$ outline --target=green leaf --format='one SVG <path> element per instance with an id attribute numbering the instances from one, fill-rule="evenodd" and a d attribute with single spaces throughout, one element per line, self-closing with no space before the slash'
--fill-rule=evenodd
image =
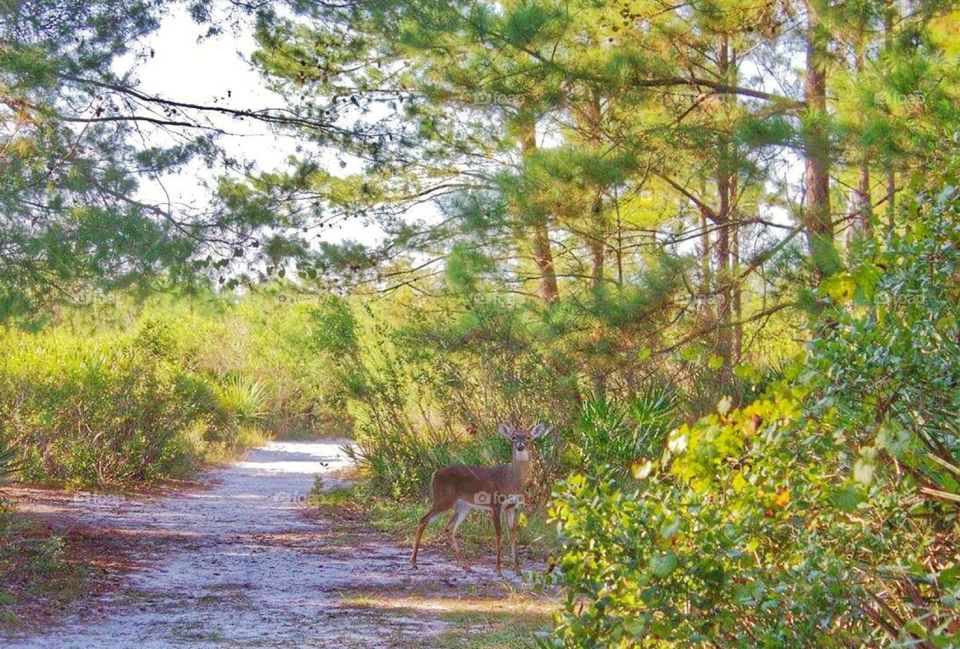
<path id="1" fill-rule="evenodd" d="M 846 273 L 839 273 L 823 280 L 820 285 L 819 289 L 821 293 L 828 296 L 833 300 L 839 303 L 843 303 L 850 300 L 854 297 L 857 287 L 856 283 L 850 275 Z"/>
<path id="2" fill-rule="evenodd" d="M 841 264 L 839 255 L 832 234 L 824 234 L 811 236 L 810 241 L 813 262 L 823 277 L 829 277 L 840 270 Z"/>
<path id="3" fill-rule="evenodd" d="M 737 377 L 746 381 L 750 381 L 756 379 L 758 375 L 756 368 L 752 365 L 747 363 L 741 363 L 734 366 L 733 371 Z"/>
<path id="4" fill-rule="evenodd" d="M 902 457 L 909 447 L 910 439 L 909 432 L 900 424 L 894 420 L 887 420 L 881 427 L 877 435 L 876 442 L 877 447 L 885 450 L 895 457 Z"/>
<path id="5" fill-rule="evenodd" d="M 681 522 L 681 518 L 675 518 L 670 522 L 663 527 L 660 532 L 660 536 L 665 539 L 669 539 L 676 535 L 680 528 Z"/>
<path id="6" fill-rule="evenodd" d="M 737 472 L 733 477 L 731 483 L 733 490 L 739 492 L 748 484 L 746 480 L 743 476 L 742 472 Z"/>
<path id="7" fill-rule="evenodd" d="M 854 511 L 863 500 L 860 490 L 853 485 L 847 485 L 847 486 L 837 489 L 831 494 L 831 500 L 834 505 L 845 511 Z"/>
<path id="8" fill-rule="evenodd" d="M 664 578 L 670 575 L 677 567 L 679 562 L 677 556 L 671 551 L 661 554 L 652 556 L 650 560 L 650 567 L 654 575 L 660 578 Z"/>

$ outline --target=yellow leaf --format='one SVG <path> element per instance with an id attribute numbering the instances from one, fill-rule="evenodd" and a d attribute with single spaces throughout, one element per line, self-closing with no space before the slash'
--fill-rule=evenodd
<path id="1" fill-rule="evenodd" d="M 737 472 L 734 476 L 732 480 L 732 486 L 734 490 L 738 492 L 742 490 L 747 484 L 747 482 L 743 476 L 741 472 Z"/>
<path id="2" fill-rule="evenodd" d="M 631 465 L 631 472 L 634 478 L 638 480 L 646 479 L 652 473 L 653 467 L 653 462 L 650 460 L 637 459 Z"/>
<path id="3" fill-rule="evenodd" d="M 823 280 L 820 285 L 820 291 L 822 292 L 837 302 L 846 302 L 853 298 L 856 290 L 856 282 L 846 273 L 838 273 Z"/>
<path id="4" fill-rule="evenodd" d="M 668 450 L 674 453 L 681 453 L 686 450 L 688 443 L 688 436 L 684 429 L 674 429 L 668 437 Z"/>
<path id="5" fill-rule="evenodd" d="M 729 411 L 732 405 L 732 400 L 730 396 L 725 396 L 717 403 L 717 408 L 718 412 L 722 415 L 726 415 Z"/>
<path id="6" fill-rule="evenodd" d="M 782 490 L 778 492 L 773 501 L 775 505 L 781 508 L 785 507 L 789 504 L 791 499 L 790 492 L 786 490 Z"/>
<path id="7" fill-rule="evenodd" d="M 745 363 L 740 363 L 733 367 L 734 374 L 739 378 L 746 380 L 750 380 L 757 377 L 757 371 L 752 365 Z"/>

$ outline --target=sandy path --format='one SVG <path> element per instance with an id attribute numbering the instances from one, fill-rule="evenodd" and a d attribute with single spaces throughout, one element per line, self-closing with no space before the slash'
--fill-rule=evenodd
<path id="1" fill-rule="evenodd" d="M 463 572 L 427 548 L 418 571 L 407 567 L 408 550 L 373 538 L 352 541 L 347 547 L 323 533 L 323 525 L 302 516 L 303 498 L 311 489 L 315 476 L 342 468 L 348 461 L 335 441 L 314 442 L 274 442 L 251 452 L 243 462 L 208 473 L 205 480 L 212 487 L 199 492 L 144 499 L 89 498 L 71 501 L 67 514 L 79 523 L 155 539 L 141 568 L 128 575 L 121 589 L 93 601 L 92 610 L 74 612 L 64 623 L 39 634 L 0 639 L 0 645 L 13 648 L 200 647 L 420 647 L 427 636 L 443 631 L 446 625 L 434 616 L 352 607 L 343 601 L 345 593 L 376 592 L 444 591 L 454 598 L 469 581 L 493 578 L 484 571 Z"/>

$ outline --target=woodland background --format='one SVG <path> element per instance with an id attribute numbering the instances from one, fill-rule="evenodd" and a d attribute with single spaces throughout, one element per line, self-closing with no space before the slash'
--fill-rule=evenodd
<path id="1" fill-rule="evenodd" d="M 558 646 L 951 646 L 960 642 L 958 536 L 960 497 L 960 322 L 958 318 L 960 13 L 954 2 L 897 0 L 624 0 L 232 2 L 185 4 L 208 36 L 252 29 L 258 46 L 250 62 L 284 104 L 274 108 L 180 101 L 137 84 L 137 62 L 154 56 L 140 44 L 177 2 L 27 0 L 0 4 L 0 313 L 0 474 L 11 480 L 106 489 L 188 475 L 205 462 L 226 459 L 269 436 L 352 435 L 366 478 L 361 494 L 371 509 L 418 507 L 434 469 L 452 461 L 495 464 L 507 456 L 495 424 L 549 422 L 553 433 L 540 443 L 525 540 L 548 556 L 566 600 L 550 642 Z M 265 171 L 221 146 L 224 120 L 261 123 L 298 140 L 285 165 Z M 195 206 L 149 199 L 146 189 L 199 166 L 214 177 Z M 346 222 L 379 232 L 374 243 L 332 239 L 328 232 Z"/>

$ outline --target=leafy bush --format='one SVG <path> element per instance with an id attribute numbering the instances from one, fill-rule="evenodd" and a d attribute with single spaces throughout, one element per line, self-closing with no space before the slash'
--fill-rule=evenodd
<path id="1" fill-rule="evenodd" d="M 324 416 L 323 409 L 336 410 L 325 402 L 321 386 L 324 364 L 305 352 L 311 335 L 309 305 L 255 296 L 237 306 L 216 298 L 198 307 L 184 299 L 159 296 L 147 304 L 134 306 L 119 298 L 114 306 L 92 315 L 67 311 L 61 322 L 35 333 L 8 331 L 0 339 L 0 410 L 7 438 L 18 448 L 25 480 L 91 486 L 150 480 L 189 473 L 202 460 L 221 460 L 259 439 L 262 431 L 313 432 L 322 421 L 347 421 L 343 414 Z"/>
<path id="2" fill-rule="evenodd" d="M 153 355 L 152 350 L 140 347 L 136 338 L 126 344 L 110 345 L 102 341 L 83 344 L 69 336 L 47 337 L 44 346 L 36 347 L 30 336 L 5 340 L 8 352 L 0 366 L 0 405 L 11 438 L 24 452 L 23 475 L 26 480 L 98 485 L 129 481 L 151 480 L 164 475 L 178 475 L 187 472 L 202 453 L 203 433 L 219 415 L 194 399 L 188 375 L 171 362 Z"/>
<path id="3" fill-rule="evenodd" d="M 551 510 L 565 543 L 556 577 L 567 589 L 566 605 L 554 638 L 557 646 L 956 646 L 960 641 L 960 524 L 960 437 L 957 430 L 957 382 L 960 375 L 960 308 L 956 279 L 960 263 L 960 208 L 949 189 L 935 201 L 921 201 L 909 232 L 892 237 L 882 249 L 864 246 L 847 270 L 823 281 L 819 297 L 828 305 L 818 316 L 820 334 L 801 359 L 783 369 L 783 379 L 762 398 L 736 410 L 723 398 L 715 413 L 670 432 L 663 455 L 634 466 L 634 481 L 577 474 L 559 484 Z"/>

